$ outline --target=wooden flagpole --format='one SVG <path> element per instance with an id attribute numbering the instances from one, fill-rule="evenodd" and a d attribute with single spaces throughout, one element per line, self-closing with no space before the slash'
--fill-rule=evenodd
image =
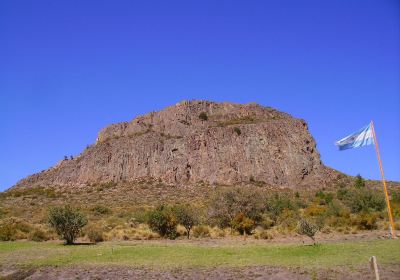
<path id="1" fill-rule="evenodd" d="M 390 204 L 389 196 L 388 193 L 385 179 L 384 174 L 384 172 L 381 160 L 379 148 L 377 139 L 376 135 L 373 121 L 371 121 L 371 124 L 374 141 L 375 146 L 381 174 L 382 180 L 385 196 L 387 207 L 390 225 L 390 232 L 391 238 L 395 239 L 396 238 L 395 231 L 395 227 L 391 209 Z"/>

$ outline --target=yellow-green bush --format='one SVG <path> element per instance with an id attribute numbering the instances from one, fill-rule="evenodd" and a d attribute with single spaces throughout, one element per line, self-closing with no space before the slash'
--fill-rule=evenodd
<path id="1" fill-rule="evenodd" d="M 269 238 L 269 240 L 274 238 L 274 237 L 271 231 L 267 230 L 260 230 L 255 232 L 254 237 L 256 239 L 264 239 L 268 240 Z"/>
<path id="2" fill-rule="evenodd" d="M 103 230 L 99 227 L 94 226 L 90 226 L 85 229 L 85 232 L 88 238 L 92 243 L 96 243 L 104 241 Z"/>
<path id="3" fill-rule="evenodd" d="M 226 234 L 225 230 L 221 229 L 220 228 L 215 226 L 216 227 L 211 228 L 210 231 L 210 237 L 213 238 L 218 238 L 225 237 L 226 235 Z"/>
<path id="4" fill-rule="evenodd" d="M 360 213 L 362 214 L 354 215 L 351 217 L 352 225 L 356 226 L 358 229 L 363 230 L 370 230 L 377 229 L 377 217 L 379 217 L 375 214 L 367 213 Z"/>
<path id="5" fill-rule="evenodd" d="M 315 216 L 319 216 L 325 214 L 326 210 L 327 210 L 327 206 L 318 204 L 316 203 L 312 203 L 312 204 L 308 206 L 305 210 L 305 215 L 314 217 Z"/>
<path id="6" fill-rule="evenodd" d="M 198 225 L 200 226 L 195 226 L 193 229 L 193 236 L 197 238 L 211 237 L 210 236 L 210 230 L 208 226 L 204 225 Z"/>
<path id="7" fill-rule="evenodd" d="M 7 218 L 0 221 L 0 240 L 3 241 L 11 241 L 21 239 L 27 239 L 29 234 L 33 229 L 31 225 L 26 222 L 22 220 L 17 218 L 11 217 L 12 218 Z"/>
<path id="8" fill-rule="evenodd" d="M 1 224 L 0 227 L 0 241 L 12 241 L 16 240 L 16 229 L 10 224 Z"/>
<path id="9" fill-rule="evenodd" d="M 39 242 L 46 241 L 50 239 L 46 232 L 40 229 L 35 229 L 29 234 L 28 239 L 32 241 Z"/>
<path id="10" fill-rule="evenodd" d="M 232 222 L 232 228 L 236 230 L 242 235 L 245 233 L 249 235 L 250 234 L 251 234 L 256 224 L 255 225 L 255 221 L 245 216 L 244 214 L 240 213 L 236 215 Z"/>

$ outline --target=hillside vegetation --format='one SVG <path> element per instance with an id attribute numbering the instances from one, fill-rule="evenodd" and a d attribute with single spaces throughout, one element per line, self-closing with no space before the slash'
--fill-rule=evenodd
<path id="1" fill-rule="evenodd" d="M 271 239 L 282 236 L 292 236 L 304 232 L 299 229 L 299 221 L 304 220 L 323 234 L 335 233 L 352 234 L 364 231 L 388 229 L 386 206 L 381 189 L 359 177 L 334 189 L 324 189 L 299 192 L 291 190 L 275 190 L 255 185 L 236 187 L 220 186 L 216 189 L 205 184 L 197 186 L 203 189 L 202 196 L 191 196 L 190 192 L 179 191 L 171 192 L 168 187 L 158 182 L 143 182 L 134 189 L 116 187 L 114 184 L 95 185 L 79 192 L 62 192 L 49 188 L 41 188 L 19 189 L 0 194 L 0 240 L 11 240 L 26 239 L 41 241 L 58 238 L 55 231 L 49 226 L 48 217 L 49 209 L 54 206 L 63 206 L 66 202 L 87 218 L 88 223 L 80 233 L 79 238 L 88 241 L 149 239 L 164 238 L 186 238 L 189 228 L 192 238 L 219 238 L 238 235 L 245 235 L 260 239 Z M 400 207 L 400 191 L 392 188 L 391 195 L 393 212 L 399 229 Z M 169 225 L 168 234 L 160 227 L 165 223 Z M 190 211 L 184 211 L 190 204 Z M 153 217 L 157 217 L 156 223 Z"/>

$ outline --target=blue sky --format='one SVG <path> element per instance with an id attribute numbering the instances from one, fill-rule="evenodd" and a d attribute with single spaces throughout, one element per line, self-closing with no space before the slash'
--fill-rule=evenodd
<path id="1" fill-rule="evenodd" d="M 94 142 L 99 130 L 109 124 L 133 119 L 135 116 L 159 109 L 185 99 L 202 99 L 243 103 L 256 102 L 266 106 L 271 106 L 306 120 L 316 141 L 324 163 L 345 173 L 379 179 L 379 171 L 374 146 L 340 152 L 332 143 L 374 120 L 381 149 L 384 167 L 388 179 L 400 181 L 400 2 L 395 0 L 273 1 L 44 1 L 1 0 L 0 6 L 0 190 L 4 190 L 26 176 L 50 167 L 66 155 L 77 155 L 89 144 Z"/>

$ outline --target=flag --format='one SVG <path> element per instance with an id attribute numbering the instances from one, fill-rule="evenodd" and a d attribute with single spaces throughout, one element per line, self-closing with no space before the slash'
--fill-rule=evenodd
<path id="1" fill-rule="evenodd" d="M 374 144 L 374 140 L 372 128 L 370 122 L 370 124 L 356 132 L 340 140 L 335 143 L 339 148 L 339 150 L 343 150 L 360 147 L 369 145 Z"/>

